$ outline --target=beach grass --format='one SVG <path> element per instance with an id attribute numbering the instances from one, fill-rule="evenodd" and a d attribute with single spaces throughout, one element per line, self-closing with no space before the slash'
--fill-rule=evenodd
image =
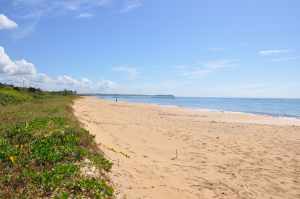
<path id="1" fill-rule="evenodd" d="M 104 157 L 103 153 L 99 150 L 92 135 L 80 126 L 79 122 L 73 114 L 71 106 L 74 100 L 78 96 L 63 92 L 58 92 L 54 93 L 31 89 L 26 89 L 2 86 L 0 88 L 0 198 L 113 198 L 113 190 L 106 175 L 112 167 L 112 163 Z M 87 174 L 90 168 L 96 169 L 93 175 Z"/>

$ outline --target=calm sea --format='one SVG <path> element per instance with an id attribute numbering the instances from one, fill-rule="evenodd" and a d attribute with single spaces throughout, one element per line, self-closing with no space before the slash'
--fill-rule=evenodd
<path id="1" fill-rule="evenodd" d="M 123 97 L 118 97 L 118 100 L 122 101 L 138 103 L 148 103 L 162 105 L 170 105 L 174 106 L 190 108 L 199 109 L 208 109 L 222 111 L 243 112 L 247 113 L 262 114 L 276 116 L 293 117 L 300 118 L 300 99 L 266 99 L 244 98 L 216 98 L 194 97 L 177 97 L 173 99 L 169 98 L 156 98 L 145 96 L 139 96 L 135 97 L 129 96 L 130 97 L 125 96 Z M 116 99 L 112 96 L 98 96 L 101 98 L 112 100 Z"/>

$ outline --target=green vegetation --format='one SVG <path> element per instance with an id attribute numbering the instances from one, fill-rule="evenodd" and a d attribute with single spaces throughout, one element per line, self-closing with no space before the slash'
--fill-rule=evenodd
<path id="1" fill-rule="evenodd" d="M 14 103 L 12 104 L 23 102 L 31 99 L 33 97 L 24 92 L 21 92 L 9 87 L 5 88 L 6 87 L 2 88 L 1 87 L 0 98 L 0 103 L 1 105 L 5 105 L 10 103 Z"/>
<path id="2" fill-rule="evenodd" d="M 106 159 L 98 148 L 92 135 L 80 127 L 79 123 L 72 113 L 71 105 L 73 101 L 77 96 L 69 91 L 57 92 L 44 92 L 38 89 L 28 88 L 30 89 L 18 88 L 0 84 L 0 198 L 101 198 L 105 199 L 113 198 L 113 190 L 105 174 L 111 170 L 112 163 Z M 87 162 L 98 171 L 96 175 L 91 176 L 84 173 Z"/>

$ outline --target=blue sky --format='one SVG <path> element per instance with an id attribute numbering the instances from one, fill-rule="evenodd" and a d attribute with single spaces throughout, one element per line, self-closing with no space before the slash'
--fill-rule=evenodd
<path id="1" fill-rule="evenodd" d="M 0 0 L 0 81 L 35 86 L 50 90 L 66 88 L 75 89 L 81 92 L 110 92 L 150 94 L 174 94 L 180 96 L 213 96 L 236 97 L 279 97 L 300 98 L 300 0 L 228 0 L 224 1 L 216 0 L 78 0 Z"/>

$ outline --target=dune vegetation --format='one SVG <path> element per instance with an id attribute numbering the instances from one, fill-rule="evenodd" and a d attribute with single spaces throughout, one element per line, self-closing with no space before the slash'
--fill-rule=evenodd
<path id="1" fill-rule="evenodd" d="M 113 198 L 113 191 L 106 173 L 112 168 L 112 163 L 104 157 L 103 153 L 98 148 L 93 137 L 89 132 L 82 128 L 77 120 L 73 115 L 71 106 L 74 99 L 78 97 L 74 93 L 69 91 L 57 92 L 44 92 L 38 89 L 30 88 L 21 88 L 0 84 L 0 198 L 109 198 Z"/>

